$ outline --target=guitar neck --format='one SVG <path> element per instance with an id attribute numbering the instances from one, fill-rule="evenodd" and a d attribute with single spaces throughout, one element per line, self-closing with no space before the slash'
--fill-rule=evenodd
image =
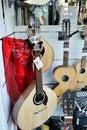
<path id="1" fill-rule="evenodd" d="M 35 71 L 36 79 L 36 93 L 38 94 L 43 92 L 43 88 L 42 79 L 42 68 L 40 67 L 41 68 L 36 68 L 38 67 L 34 64 Z M 34 50 L 34 53 L 35 59 L 38 58 L 39 58 L 36 62 L 37 65 L 41 64 L 40 63 L 40 49 L 36 50 Z"/>
<path id="2" fill-rule="evenodd" d="M 81 67 L 84 68 L 85 68 L 86 60 L 86 56 L 82 56 L 81 61 Z"/>
<path id="3" fill-rule="evenodd" d="M 42 81 L 42 77 L 41 72 L 42 74 L 42 69 L 38 70 L 37 69 L 35 66 L 36 70 L 35 68 L 36 72 L 36 93 L 38 94 L 43 92 L 43 86 Z"/>
<path id="4" fill-rule="evenodd" d="M 69 42 L 68 41 L 66 42 L 65 40 L 64 44 L 64 48 L 62 49 L 64 49 L 63 62 L 63 66 L 68 66 L 68 62 L 69 54 Z"/>
<path id="5" fill-rule="evenodd" d="M 64 51 L 62 52 L 64 52 L 63 59 L 63 66 L 68 66 L 68 62 L 69 54 L 69 42 L 70 28 L 70 20 L 68 19 L 64 19 L 63 22 L 63 27 L 64 41 L 64 48 L 63 46 Z"/>
<path id="6" fill-rule="evenodd" d="M 82 49 L 82 54 L 81 63 L 81 67 L 84 68 L 86 63 L 87 50 L 87 37 L 86 39 L 87 36 L 85 36 L 84 41 L 84 45 Z"/>

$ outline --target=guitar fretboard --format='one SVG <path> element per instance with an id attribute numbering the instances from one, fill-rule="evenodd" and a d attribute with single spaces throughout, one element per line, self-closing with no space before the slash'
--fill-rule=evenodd
<path id="1" fill-rule="evenodd" d="M 64 51 L 63 64 L 63 66 L 68 66 L 68 58 L 69 52 L 66 52 Z"/>
<path id="2" fill-rule="evenodd" d="M 35 64 L 35 68 L 36 82 L 36 93 L 38 94 L 43 92 L 43 88 L 42 79 L 42 69 L 40 69 L 38 70 Z M 40 50 L 35 50 L 34 53 L 35 58 L 39 57 L 40 59 Z"/>
<path id="3" fill-rule="evenodd" d="M 68 66 L 69 52 L 69 42 L 70 28 L 70 20 L 68 19 L 64 19 L 63 22 L 63 30 L 64 38 L 64 42 L 63 53 L 64 51 L 63 58 L 63 64 L 64 66 Z"/>
<path id="4" fill-rule="evenodd" d="M 64 67 L 65 66 L 68 66 L 68 62 L 69 54 L 69 42 L 67 41 L 68 42 L 64 42 L 64 49 L 63 47 L 64 51 L 63 62 Z"/>

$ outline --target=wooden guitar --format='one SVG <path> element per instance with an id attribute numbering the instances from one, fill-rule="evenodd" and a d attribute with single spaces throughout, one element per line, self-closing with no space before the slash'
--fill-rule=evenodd
<path id="1" fill-rule="evenodd" d="M 13 113 L 12 111 L 13 118 L 17 125 L 23 130 L 30 130 L 35 128 L 39 126 L 47 120 L 53 113 L 56 107 L 57 103 L 57 98 L 55 92 L 49 88 L 43 85 L 42 80 L 42 64 L 40 58 L 40 48 L 39 48 L 37 43 L 34 47 L 34 53 L 33 51 L 34 60 L 35 78 L 32 82 L 23 93 L 19 98 L 17 102 L 15 104 L 13 108 Z"/>
<path id="2" fill-rule="evenodd" d="M 68 19 L 64 19 L 63 22 L 63 26 L 64 40 L 64 48 L 63 61 L 63 65 L 59 66 L 56 67 L 53 72 L 55 78 L 58 82 L 58 86 L 57 84 L 53 89 L 57 96 L 61 96 L 62 94 L 68 90 L 72 90 L 73 91 L 75 89 L 73 85 L 73 88 L 71 85 L 70 87 L 70 82 L 75 78 L 75 74 L 76 74 L 75 70 L 72 66 L 68 65 L 69 50 L 69 42 L 70 28 L 70 20 Z"/>
<path id="3" fill-rule="evenodd" d="M 44 72 L 48 70 L 51 66 L 53 62 L 54 58 L 54 53 L 53 49 L 49 43 L 42 37 L 41 40 L 43 43 L 44 49 L 45 47 L 45 52 L 43 56 L 41 58 L 42 64 L 43 62 L 42 72 Z"/>
<path id="4" fill-rule="evenodd" d="M 82 56 L 81 60 L 76 63 L 75 62 L 75 66 L 74 64 L 76 70 L 76 74 L 75 78 L 72 82 L 71 84 L 72 86 L 76 86 L 76 88 L 82 88 L 86 86 L 87 86 L 87 63 L 86 59 L 87 53 L 87 26 L 84 26 L 84 31 L 85 35 L 84 42 L 84 47 L 82 49 Z"/>

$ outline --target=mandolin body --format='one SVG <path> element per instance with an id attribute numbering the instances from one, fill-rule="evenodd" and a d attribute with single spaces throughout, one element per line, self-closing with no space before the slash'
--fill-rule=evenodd
<path id="1" fill-rule="evenodd" d="M 73 80 L 75 77 L 76 73 L 75 69 L 71 66 L 65 66 L 61 65 L 61 66 L 56 67 L 53 72 L 55 78 L 58 82 L 58 84 L 53 88 L 55 89 L 53 89 L 57 96 L 61 96 L 62 94 L 68 90 L 71 90 L 72 91 L 76 89 L 75 87 L 70 85 L 70 84 Z"/>
<path id="2" fill-rule="evenodd" d="M 36 89 L 35 81 L 32 81 L 32 82 L 28 87 L 23 93 L 18 100 L 14 106 L 12 114 L 13 114 L 13 118 L 16 123 L 19 127 L 20 128 L 23 130 L 31 130 L 39 126 L 45 122 L 53 113 L 55 110 L 57 103 L 57 98 L 55 92 L 50 89 L 50 88 L 43 86 L 43 89 L 46 93 L 48 99 L 46 104 L 40 103 L 42 104 L 37 105 L 34 103 L 34 99 L 33 99 L 35 95 L 36 92 L 35 87 Z"/>
<path id="3" fill-rule="evenodd" d="M 42 38 L 41 37 L 41 41 L 43 41 L 43 45 L 45 49 L 45 52 L 42 58 L 41 57 L 42 64 L 43 62 L 42 72 L 47 71 L 51 66 L 53 62 L 54 58 L 54 52 L 51 46 L 47 41 Z"/>

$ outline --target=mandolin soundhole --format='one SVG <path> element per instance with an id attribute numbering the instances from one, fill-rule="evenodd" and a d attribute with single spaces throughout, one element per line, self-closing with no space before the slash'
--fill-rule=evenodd
<path id="1" fill-rule="evenodd" d="M 64 82 L 67 82 L 69 79 L 70 78 L 66 75 L 65 74 L 62 78 L 63 83 Z"/>
<path id="2" fill-rule="evenodd" d="M 80 74 L 81 74 L 85 73 L 85 69 L 83 68 L 80 69 Z"/>
<path id="3" fill-rule="evenodd" d="M 33 98 L 33 101 L 35 105 L 39 105 L 43 103 L 45 105 L 47 102 L 47 96 L 45 92 L 43 90 L 43 93 L 35 94 Z"/>

